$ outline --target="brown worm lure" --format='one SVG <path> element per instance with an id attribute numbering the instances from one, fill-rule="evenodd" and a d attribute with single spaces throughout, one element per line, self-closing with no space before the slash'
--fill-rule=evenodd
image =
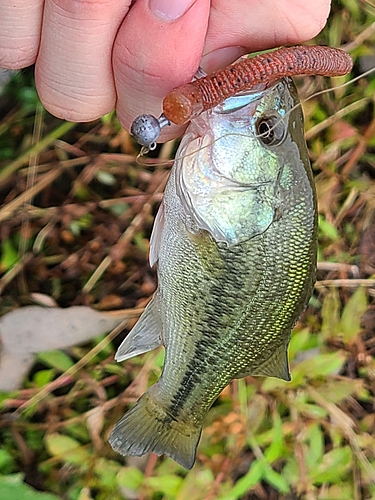
<path id="1" fill-rule="evenodd" d="M 163 102 L 163 113 L 159 119 L 150 115 L 141 115 L 134 120 L 131 128 L 131 132 L 138 142 L 149 149 L 153 149 L 159 136 L 161 128 L 172 123 L 179 125 L 186 123 L 201 113 L 218 105 L 228 98 L 241 92 L 250 90 L 261 84 L 266 84 L 287 77 L 302 75 L 338 76 L 345 75 L 351 71 L 353 64 L 351 57 L 343 50 L 335 48 L 320 46 L 296 46 L 281 48 L 272 52 L 257 55 L 251 58 L 243 58 L 238 62 L 224 69 L 173 89 L 165 98 Z"/>

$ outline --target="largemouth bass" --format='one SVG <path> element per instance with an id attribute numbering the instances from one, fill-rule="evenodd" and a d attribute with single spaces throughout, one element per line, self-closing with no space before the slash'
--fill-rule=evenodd
<path id="1" fill-rule="evenodd" d="M 193 466 L 205 416 L 219 394 L 233 379 L 250 375 L 269 376 L 290 380 L 287 353 L 291 330 L 310 298 L 315 279 L 317 236 L 316 200 L 310 164 L 303 134 L 303 119 L 294 85 L 290 79 L 284 79 L 266 88 L 231 98 L 215 108 L 204 113 L 192 121 L 181 143 L 154 226 L 151 240 L 150 263 L 157 263 L 158 288 L 138 322 L 119 348 L 115 359 L 121 361 L 163 345 L 166 351 L 163 372 L 158 382 L 149 389 L 116 425 L 109 439 L 113 449 L 124 455 L 142 455 L 149 451 L 168 455 L 188 469 Z"/>

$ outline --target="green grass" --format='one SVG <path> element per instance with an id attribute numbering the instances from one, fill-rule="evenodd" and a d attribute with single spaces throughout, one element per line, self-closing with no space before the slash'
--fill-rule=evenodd
<path id="1" fill-rule="evenodd" d="M 356 65 L 351 76 L 326 80 L 311 77 L 298 79 L 305 114 L 307 135 L 319 200 L 319 265 L 317 285 L 309 306 L 294 330 L 290 350 L 292 382 L 248 377 L 234 382 L 225 389 L 208 415 L 195 466 L 189 473 L 170 459 L 151 456 L 140 459 L 125 459 L 114 453 L 106 441 L 115 422 L 161 373 L 162 353 L 153 353 L 118 364 L 112 357 L 123 336 L 107 342 L 102 339 L 67 351 L 40 355 L 20 391 L 0 394 L 0 499 L 128 500 L 220 500 L 307 499 L 368 500 L 375 498 L 375 108 L 375 72 L 351 83 L 350 79 L 361 74 L 366 58 L 375 55 L 375 30 L 369 29 L 375 21 L 375 7 L 368 2 L 346 0 L 335 4 L 326 29 L 317 38 L 316 43 L 340 46 L 348 43 Z M 37 98 L 30 71 L 19 72 L 2 101 L 0 128 L 0 290 L 1 296 L 0 315 L 39 299 L 36 293 L 50 295 L 60 306 L 89 305 L 102 310 L 143 308 L 155 289 L 155 273 L 147 265 L 148 239 L 176 145 L 167 144 L 158 149 L 153 158 L 136 160 L 139 149 L 112 114 L 89 124 L 63 123 L 42 110 Z M 325 88 L 332 90 L 314 97 L 314 93 Z M 135 322 L 129 318 L 128 330 Z"/>

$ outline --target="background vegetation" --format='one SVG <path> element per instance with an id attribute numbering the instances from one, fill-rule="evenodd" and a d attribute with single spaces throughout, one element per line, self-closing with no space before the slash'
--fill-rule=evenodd
<path id="1" fill-rule="evenodd" d="M 35 91 L 31 71 L 19 72 L 5 90 L 0 102 L 0 314 L 35 302 L 46 303 L 50 296 L 59 306 L 88 305 L 100 310 L 129 309 L 125 330 L 117 336 L 101 337 L 83 346 L 41 354 L 18 392 L 0 393 L 0 499 L 5 500 L 86 500 L 93 499 L 184 500 L 333 499 L 348 500 L 375 499 L 375 150 L 374 72 L 341 86 L 375 65 L 375 6 L 371 0 L 344 0 L 335 3 L 326 29 L 315 42 L 348 48 L 356 63 L 350 77 L 326 79 L 306 78 L 298 80 L 306 121 L 306 131 L 319 199 L 319 261 L 318 282 L 308 308 L 294 330 L 290 350 L 292 382 L 248 377 L 228 386 L 209 413 L 194 468 L 188 473 L 172 460 L 151 455 L 140 459 L 125 459 L 114 453 L 106 441 L 113 424 L 161 373 L 162 352 L 151 353 L 119 365 L 112 359 L 115 350 L 135 321 L 133 310 L 142 308 L 155 290 L 155 273 L 147 266 L 148 238 L 176 147 L 175 142 L 159 146 L 153 158 L 136 159 L 138 147 L 112 114 L 90 124 L 63 123 L 42 110 Z M 324 88 L 332 91 L 315 96 L 315 92 Z"/>

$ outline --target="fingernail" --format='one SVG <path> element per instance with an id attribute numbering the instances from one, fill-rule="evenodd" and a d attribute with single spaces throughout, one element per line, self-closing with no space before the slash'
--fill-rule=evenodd
<path id="1" fill-rule="evenodd" d="M 227 47 L 215 50 L 203 56 L 200 65 L 208 74 L 223 68 L 230 64 L 236 60 L 243 55 L 247 53 L 247 51 L 244 47 L 238 46 L 234 46 L 230 47 Z"/>
<path id="2" fill-rule="evenodd" d="M 176 20 L 186 13 L 196 0 L 149 0 L 149 7 L 152 13 L 156 16 L 164 20 L 168 21 L 172 21 Z"/>

